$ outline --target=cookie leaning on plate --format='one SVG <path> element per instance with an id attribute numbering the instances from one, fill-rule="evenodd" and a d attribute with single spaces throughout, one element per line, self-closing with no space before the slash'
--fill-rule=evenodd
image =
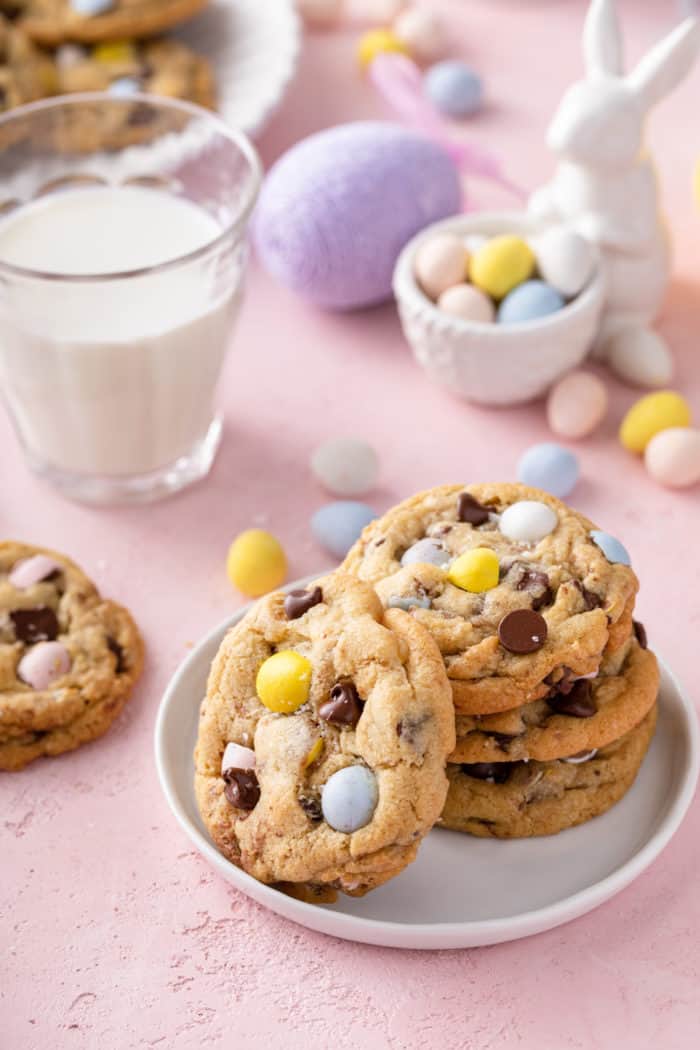
<path id="1" fill-rule="evenodd" d="M 304 592 L 276 593 L 263 598 L 226 636 L 213 663 L 202 708 L 195 757 L 195 789 L 200 812 L 217 847 L 228 859 L 259 880 L 310 900 L 333 900 L 337 890 L 359 896 L 395 875 L 414 859 L 420 841 L 439 817 L 446 795 L 445 761 L 454 744 L 454 712 L 441 656 L 430 636 L 406 614 L 397 610 L 385 612 L 371 587 L 354 578 L 335 573 L 317 581 Z"/>
<path id="2" fill-rule="evenodd" d="M 207 5 L 208 0 L 17 0 L 20 11 L 20 25 L 32 39 L 43 46 L 54 47 L 66 41 L 88 43 L 150 37 L 191 18 Z"/>
<path id="3" fill-rule="evenodd" d="M 82 745 L 105 732 L 124 706 L 141 671 L 143 662 L 143 642 L 128 610 L 101 597 L 95 586 L 73 561 L 55 552 L 12 541 L 0 542 L 0 769 L 14 770 L 43 755 L 55 755 Z"/>
<path id="4" fill-rule="evenodd" d="M 594 524 L 549 494 L 517 484 L 449 485 L 431 489 L 405 501 L 368 525 L 340 568 L 374 585 L 385 607 L 403 607 L 433 635 L 443 655 L 458 714 L 483 714 L 506 710 L 546 695 L 557 681 L 570 674 L 577 678 L 597 671 L 604 653 L 616 650 L 630 637 L 637 578 L 629 565 L 611 563 L 593 539 Z"/>

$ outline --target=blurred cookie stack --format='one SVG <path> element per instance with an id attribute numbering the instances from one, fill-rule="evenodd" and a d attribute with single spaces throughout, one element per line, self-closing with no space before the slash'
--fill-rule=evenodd
<path id="1" fill-rule="evenodd" d="M 208 0 L 0 0 L 0 112 L 50 96 L 103 90 L 116 97 L 125 98 L 143 92 L 186 100 L 211 108 L 215 105 L 215 85 L 210 63 L 178 40 L 156 35 L 187 20 L 204 8 Z"/>
<path id="2" fill-rule="evenodd" d="M 632 619 L 638 582 L 623 544 L 553 497 L 518 484 L 437 487 L 409 499 L 369 525 L 341 568 L 373 584 L 385 606 L 405 609 L 432 634 L 442 653 L 452 689 L 458 741 L 448 766 L 450 787 L 441 825 L 480 836 L 511 837 L 551 834 L 593 818 L 618 801 L 633 783 L 655 730 L 659 671 L 642 626 Z"/>

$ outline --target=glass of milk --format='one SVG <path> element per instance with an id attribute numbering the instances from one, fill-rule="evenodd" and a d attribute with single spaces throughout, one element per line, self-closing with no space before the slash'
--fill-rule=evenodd
<path id="1" fill-rule="evenodd" d="M 0 388 L 31 469 L 71 498 L 94 503 L 147 501 L 171 493 L 207 475 L 221 439 L 222 423 L 215 407 L 216 388 L 240 302 L 247 259 L 246 225 L 261 182 L 258 157 L 248 140 L 207 111 L 187 103 L 144 96 L 120 98 L 100 94 L 65 97 L 22 107 L 0 118 Z"/>

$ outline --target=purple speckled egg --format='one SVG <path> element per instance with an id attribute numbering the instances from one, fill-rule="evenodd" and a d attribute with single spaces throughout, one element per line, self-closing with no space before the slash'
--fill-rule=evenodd
<path id="1" fill-rule="evenodd" d="M 462 198 L 459 175 L 454 163 L 444 148 L 398 125 L 376 122 L 359 122 L 334 127 L 301 141 L 280 158 L 270 171 L 263 186 L 254 221 L 254 238 L 261 262 L 277 280 L 311 302 L 331 309 L 352 309 L 382 302 L 390 297 L 394 264 L 403 247 L 416 233 L 428 225 L 461 211 Z"/>

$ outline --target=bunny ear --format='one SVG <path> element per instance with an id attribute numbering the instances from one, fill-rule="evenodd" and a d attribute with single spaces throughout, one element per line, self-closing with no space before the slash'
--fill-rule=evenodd
<path id="1" fill-rule="evenodd" d="M 688 18 L 656 45 L 640 62 L 628 78 L 628 82 L 637 95 L 641 97 L 646 108 L 650 108 L 673 90 L 685 77 L 691 69 L 700 51 L 700 19 Z"/>
<path id="2" fill-rule="evenodd" d="M 620 76 L 623 71 L 623 54 L 621 34 L 613 0 L 592 0 L 586 18 L 583 34 L 583 47 L 585 64 L 588 74 L 594 76 Z"/>

